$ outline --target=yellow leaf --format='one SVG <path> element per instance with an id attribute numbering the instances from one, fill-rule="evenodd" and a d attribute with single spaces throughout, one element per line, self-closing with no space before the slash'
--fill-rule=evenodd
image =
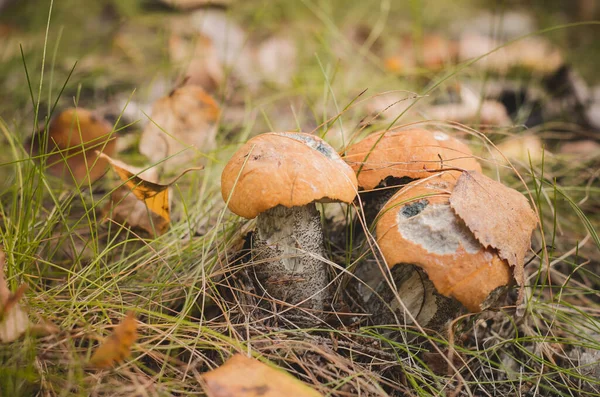
<path id="1" fill-rule="evenodd" d="M 134 203 L 123 192 L 118 190 L 113 193 L 112 201 L 117 204 L 112 208 L 113 215 L 133 225 L 141 228 L 151 233 L 162 234 L 168 229 L 170 220 L 169 187 L 187 172 L 194 170 L 201 170 L 203 167 L 188 168 L 176 177 L 171 183 L 164 185 L 152 182 L 142 178 L 135 173 L 129 170 L 130 166 L 120 161 L 113 159 L 107 155 L 98 153 L 100 158 L 107 160 L 113 169 L 124 183 L 125 187 L 130 190 L 132 194 L 146 206 L 151 213 L 158 217 L 158 221 L 154 218 L 149 221 L 147 215 L 144 218 Z"/>
<path id="2" fill-rule="evenodd" d="M 137 321 L 133 312 L 129 312 L 122 322 L 116 327 L 111 335 L 99 346 L 90 359 L 89 365 L 96 368 L 105 369 L 112 367 L 115 363 L 126 359 L 131 354 L 131 348 L 137 337 Z"/>
<path id="3" fill-rule="evenodd" d="M 168 191 L 169 185 L 163 185 L 144 180 L 127 169 L 125 164 L 111 158 L 105 154 L 101 154 L 100 157 L 107 159 L 114 170 L 125 184 L 137 198 L 145 203 L 149 210 L 160 216 L 168 222 L 170 221 L 170 213 Z"/>
<path id="4" fill-rule="evenodd" d="M 257 360 L 237 353 L 220 367 L 202 375 L 205 386 L 205 391 L 209 397 L 278 397 L 282 396 L 305 397 L 321 397 L 319 393 L 284 371 L 275 369 Z"/>
<path id="5" fill-rule="evenodd" d="M 122 186 L 114 191 L 111 195 L 110 202 L 105 206 L 104 211 L 105 217 L 110 219 L 120 224 L 127 224 L 133 228 L 142 230 L 155 237 L 162 234 L 168 230 L 169 222 L 155 213 L 148 210 L 145 203 L 141 201 L 126 187 Z"/>

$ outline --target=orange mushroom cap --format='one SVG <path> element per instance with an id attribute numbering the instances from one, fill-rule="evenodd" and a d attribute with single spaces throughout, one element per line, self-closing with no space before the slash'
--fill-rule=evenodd
<path id="1" fill-rule="evenodd" d="M 392 130 L 375 133 L 348 148 L 346 154 L 345 159 L 358 174 L 358 186 L 365 190 L 370 190 L 375 188 L 388 177 L 420 179 L 432 175 L 428 170 L 438 170 L 442 168 L 452 167 L 481 172 L 481 167 L 466 144 L 440 131 L 432 131 L 421 129 L 410 129 L 406 130 Z"/>
<path id="2" fill-rule="evenodd" d="M 494 249 L 484 247 L 454 212 L 449 203 L 450 194 L 456 183 L 456 174 L 448 172 L 426 179 L 411 182 L 390 199 L 380 212 L 376 230 L 378 243 L 389 266 L 412 264 L 419 266 L 424 270 L 440 294 L 456 299 L 472 312 L 478 312 L 485 308 L 487 299 L 497 288 L 508 285 L 513 277 L 509 264 L 500 258 Z"/>
<path id="3" fill-rule="evenodd" d="M 222 196 L 231 211 L 240 216 L 251 219 L 261 213 L 278 205 L 287 207 L 302 206 L 316 201 L 323 202 L 339 201 L 350 202 L 355 198 L 357 191 L 357 182 L 355 174 L 331 146 L 317 136 L 304 133 L 282 133 L 272 132 L 259 135 L 251 139 L 236 152 L 224 169 L 221 179 Z"/>

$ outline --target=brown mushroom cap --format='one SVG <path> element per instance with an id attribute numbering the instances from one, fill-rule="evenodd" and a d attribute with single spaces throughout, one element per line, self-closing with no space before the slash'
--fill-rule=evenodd
<path id="1" fill-rule="evenodd" d="M 472 312 L 478 312 L 485 308 L 486 299 L 497 289 L 510 283 L 512 276 L 509 264 L 500 258 L 494 249 L 486 249 L 453 211 L 449 203 L 449 196 L 456 183 L 456 174 L 449 172 L 423 180 L 411 182 L 389 200 L 382 210 L 376 229 L 378 243 L 389 266 L 412 264 L 419 266 L 424 270 L 440 294 L 456 299 Z"/>
<path id="2" fill-rule="evenodd" d="M 231 211 L 240 216 L 250 219 L 267 210 L 280 205 L 287 207 L 302 206 L 315 201 L 326 202 L 334 201 L 351 202 L 357 194 L 357 181 L 353 170 L 345 163 L 331 146 L 317 136 L 304 133 L 278 133 L 272 132 L 259 135 L 251 139 L 236 152 L 224 169 L 221 179 L 222 196 Z"/>
<path id="3" fill-rule="evenodd" d="M 370 190 L 375 188 L 388 177 L 420 179 L 432 175 L 424 169 L 437 170 L 442 168 L 453 167 L 481 172 L 481 167 L 466 144 L 440 131 L 432 131 L 421 129 L 410 129 L 408 130 L 390 130 L 373 134 L 348 148 L 346 154 L 345 159 L 358 174 L 358 185 L 365 190 Z"/>
<path id="4" fill-rule="evenodd" d="M 112 126 L 105 120 L 97 116 L 91 111 L 81 108 L 68 108 L 55 117 L 49 126 L 49 133 L 47 153 L 51 154 L 47 157 L 48 171 L 57 176 L 61 176 L 69 181 L 74 181 L 79 184 L 87 182 L 87 177 L 92 182 L 104 174 L 108 166 L 108 161 L 98 157 L 97 151 L 106 153 L 110 156 L 114 154 L 116 147 L 116 142 L 112 134 Z M 35 142 L 37 147 L 35 148 L 36 152 L 40 152 L 39 142 Z M 55 153 L 58 149 L 62 152 Z"/>

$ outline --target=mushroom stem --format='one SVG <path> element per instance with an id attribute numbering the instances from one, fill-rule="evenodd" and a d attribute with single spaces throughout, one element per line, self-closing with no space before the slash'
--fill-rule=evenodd
<path id="1" fill-rule="evenodd" d="M 391 274 L 396 287 L 396 291 L 394 291 L 379 272 L 379 282 L 370 281 L 375 293 L 371 294 L 365 304 L 369 313 L 374 313 L 373 320 L 375 324 L 397 324 L 410 325 L 415 323 L 404 309 L 396 297 L 396 293 L 402 301 L 407 310 L 421 327 L 439 330 L 450 320 L 456 318 L 458 313 L 464 311 L 464 307 L 456 300 L 439 294 L 425 272 L 415 265 L 398 264 L 391 269 Z"/>
<path id="2" fill-rule="evenodd" d="M 257 230 L 253 239 L 253 259 L 256 265 L 254 269 L 257 279 L 266 292 L 273 298 L 293 305 L 297 304 L 303 308 L 319 311 L 323 311 L 328 294 L 327 289 L 328 279 L 326 263 L 322 259 L 324 251 L 320 214 L 314 203 L 289 208 L 280 205 L 270 209 L 258 215 L 257 222 Z"/>

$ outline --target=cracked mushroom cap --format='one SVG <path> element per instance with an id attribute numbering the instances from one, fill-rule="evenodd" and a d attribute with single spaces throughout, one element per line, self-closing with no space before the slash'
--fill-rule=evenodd
<path id="1" fill-rule="evenodd" d="M 431 178 L 411 182 L 389 200 L 380 213 L 376 229 L 377 241 L 389 267 L 405 264 L 413 264 L 422 267 L 440 294 L 456 299 L 472 312 L 478 312 L 492 305 L 512 279 L 512 272 L 508 263 L 499 257 L 494 249 L 484 247 L 451 208 L 449 202 L 450 194 L 456 183 L 456 174 L 449 172 Z"/>
<path id="2" fill-rule="evenodd" d="M 314 202 L 352 202 L 357 192 L 357 181 L 353 170 L 345 163 L 331 146 L 317 136 L 304 133 L 284 133 L 270 132 L 252 138 L 236 152 L 224 169 L 221 179 L 222 196 L 231 211 L 240 216 L 250 219 L 267 210 L 280 205 L 287 207 L 302 206 Z"/>
<path id="3" fill-rule="evenodd" d="M 418 179 L 427 177 L 433 174 L 424 170 L 438 170 L 444 167 L 453 167 L 481 172 L 481 167 L 467 145 L 441 131 L 432 131 L 421 129 L 411 129 L 407 130 L 392 130 L 375 133 L 347 148 L 345 159 L 358 174 L 358 181 L 359 187 L 365 190 L 374 189 L 389 177 Z"/>

